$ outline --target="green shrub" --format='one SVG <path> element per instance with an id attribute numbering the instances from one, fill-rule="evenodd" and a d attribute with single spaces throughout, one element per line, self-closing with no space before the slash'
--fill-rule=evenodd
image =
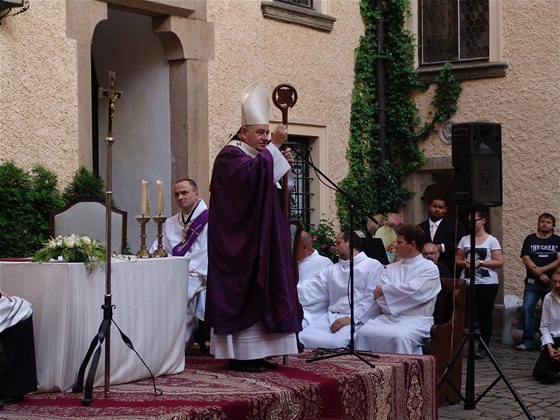
<path id="1" fill-rule="evenodd" d="M 83 199 L 90 198 L 96 198 L 105 201 L 105 189 L 103 180 L 97 175 L 83 166 L 81 166 L 76 172 L 71 181 L 65 189 L 63 193 L 63 197 L 67 203 L 79 198 Z"/>
<path id="2" fill-rule="evenodd" d="M 38 247 L 49 239 L 50 229 L 49 220 L 50 212 L 64 205 L 64 201 L 61 197 L 57 186 L 58 180 L 54 173 L 39 165 L 35 166 L 30 173 L 18 167 L 14 162 L 8 161 L 0 165 L 0 257 L 30 257 Z"/>

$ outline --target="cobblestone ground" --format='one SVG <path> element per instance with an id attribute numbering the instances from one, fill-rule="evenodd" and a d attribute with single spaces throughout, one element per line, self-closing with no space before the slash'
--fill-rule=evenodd
<path id="1" fill-rule="evenodd" d="M 560 419 L 560 382 L 553 385 L 542 385 L 532 378 L 532 369 L 538 357 L 538 351 L 524 352 L 515 350 L 512 346 L 506 346 L 497 341 L 492 341 L 491 350 L 495 358 L 501 366 L 505 374 L 535 419 Z M 477 403 L 475 408 L 470 410 L 464 410 L 464 404 L 446 405 L 438 410 L 439 419 L 474 419 L 480 417 L 487 419 L 510 419 L 517 418 L 522 419 L 527 417 L 503 380 L 501 380 Z M 475 361 L 475 401 L 499 375 L 497 370 L 488 358 Z M 464 396 L 465 389 L 467 360 L 464 356 L 463 363 L 462 391 Z"/>

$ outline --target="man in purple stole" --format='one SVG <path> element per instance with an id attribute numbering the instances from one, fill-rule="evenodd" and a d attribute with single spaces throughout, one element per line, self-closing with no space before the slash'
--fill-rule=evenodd
<path id="1" fill-rule="evenodd" d="M 243 371 L 260 372 L 277 366 L 267 361 L 264 357 L 297 353 L 296 334 L 301 328 L 301 317 L 295 281 L 292 274 L 290 229 L 287 218 L 280 205 L 277 183 L 291 168 L 292 155 L 289 150 L 282 152 L 278 150 L 287 139 L 286 129 L 282 124 L 275 130 L 269 144 L 268 96 L 264 87 L 259 86 L 242 97 L 242 126 L 231 140 L 220 152 L 215 160 L 210 188 L 211 194 L 208 227 L 208 255 L 209 259 L 206 310 L 206 322 L 214 328 L 211 340 L 211 352 L 219 359 L 229 359 L 230 368 Z"/>
<path id="2" fill-rule="evenodd" d="M 207 254 L 207 231 L 208 209 L 203 199 L 199 197 L 199 192 L 195 181 L 188 178 L 178 180 L 174 185 L 173 190 L 175 201 L 180 210 L 179 212 L 166 220 L 163 227 L 163 246 L 168 255 L 179 256 L 187 256 L 189 260 L 188 289 L 186 298 L 188 303 L 187 314 L 187 322 L 185 334 L 185 343 L 189 342 L 195 325 L 195 318 L 204 321 L 205 313 L 206 281 L 208 261 Z M 153 253 L 157 247 L 157 240 L 155 240 L 149 252 Z"/>

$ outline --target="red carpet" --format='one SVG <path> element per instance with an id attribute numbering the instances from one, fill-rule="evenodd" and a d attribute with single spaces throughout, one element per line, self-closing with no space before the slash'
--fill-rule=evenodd
<path id="1" fill-rule="evenodd" d="M 185 371 L 180 374 L 156 378 L 156 386 L 163 394 L 155 397 L 151 380 L 112 386 L 110 397 L 106 400 L 103 387 L 96 389 L 91 407 L 84 407 L 80 404 L 83 394 L 60 393 L 27 395 L 23 403 L 7 406 L 0 413 L 0 418 L 55 419 L 99 418 L 130 419 L 162 418 L 167 419 L 297 419 L 303 418 L 404 419 L 422 419 L 437 418 L 437 407 L 435 401 L 435 364 L 432 356 L 403 356 L 383 353 L 379 359 L 370 359 L 376 368 L 370 367 L 353 355 L 332 358 L 310 363 L 305 362 L 311 355 L 306 353 L 305 357 L 290 357 L 287 366 L 281 365 L 278 369 L 264 373 L 245 373 L 228 371 L 226 361 L 200 356 L 187 358 Z"/>

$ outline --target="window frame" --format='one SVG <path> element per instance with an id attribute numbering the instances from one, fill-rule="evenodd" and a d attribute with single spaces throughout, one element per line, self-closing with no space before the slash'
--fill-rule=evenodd
<path id="1" fill-rule="evenodd" d="M 488 60 L 482 61 L 480 60 L 474 61 L 452 62 L 453 73 L 458 80 L 470 80 L 497 77 L 505 77 L 508 65 L 503 59 L 502 34 L 502 2 L 495 0 L 489 0 L 489 55 Z M 420 81 L 427 84 L 433 83 L 443 68 L 444 63 L 436 64 L 419 65 L 419 48 L 415 48 L 415 66 Z M 419 40 L 420 21 L 419 9 L 421 0 L 411 0 L 410 5 L 410 13 L 406 20 L 406 26 Z"/>
<path id="2" fill-rule="evenodd" d="M 313 0 L 313 9 L 297 5 L 274 0 L 262 0 L 261 7 L 263 17 L 283 22 L 307 27 L 325 32 L 331 32 L 337 19 L 324 13 L 327 5 L 323 0 Z"/>

